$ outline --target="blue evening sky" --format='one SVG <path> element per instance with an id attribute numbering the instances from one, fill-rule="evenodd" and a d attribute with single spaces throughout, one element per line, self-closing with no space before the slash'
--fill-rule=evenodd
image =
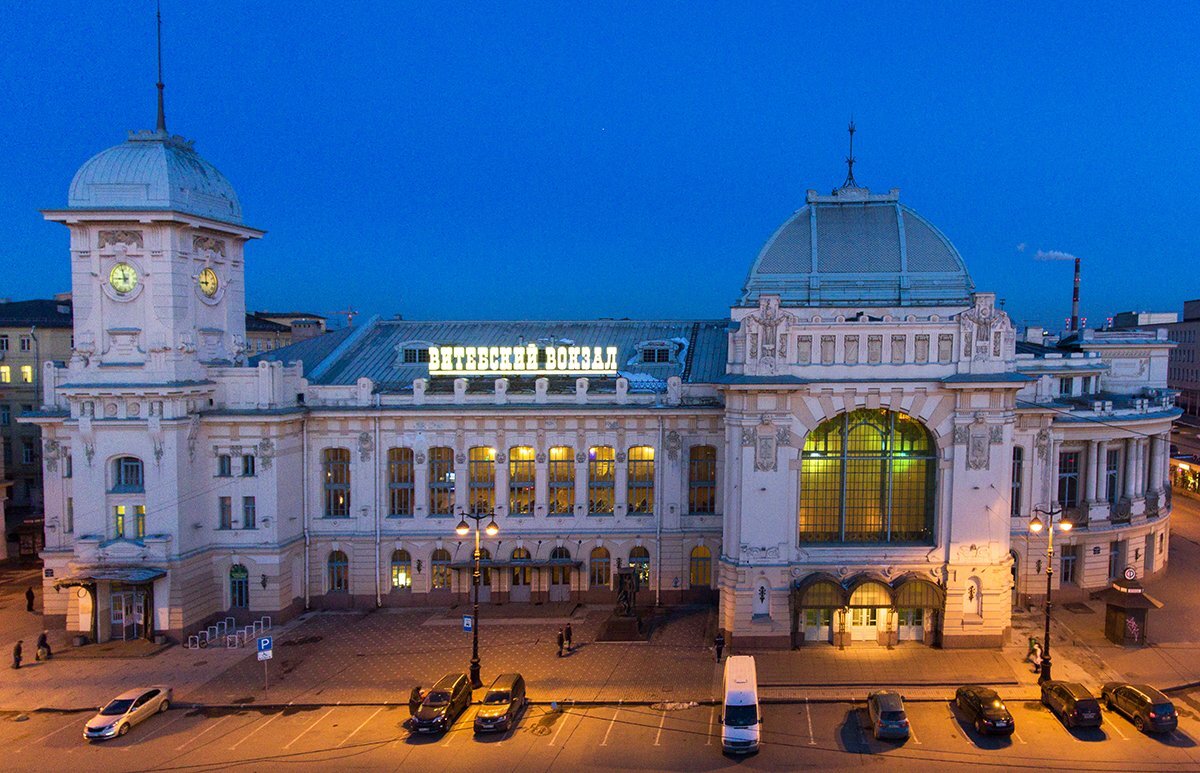
<path id="1" fill-rule="evenodd" d="M 826 193 L 845 178 L 846 122 L 855 115 L 858 182 L 879 191 L 901 187 L 903 200 L 944 231 L 963 254 L 978 288 L 997 292 L 1017 321 L 1060 325 L 1069 310 L 1071 264 L 1034 261 L 1037 249 L 1073 252 L 1084 259 L 1083 309 L 1091 324 L 1126 309 L 1180 310 L 1184 298 L 1200 297 L 1195 267 L 1200 167 L 1194 141 L 1200 121 L 1199 5 L 1116 3 L 671 3 L 260 3 L 164 1 L 168 125 L 229 176 L 241 197 L 247 223 L 269 232 L 248 250 L 248 307 L 329 312 L 344 308 L 416 318 L 724 317 L 760 247 L 813 188 Z M 154 2 L 5 3 L 0 46 L 0 216 L 1 296 L 42 297 L 69 287 L 67 233 L 36 210 L 64 206 L 70 176 L 88 157 L 154 122 Z"/>

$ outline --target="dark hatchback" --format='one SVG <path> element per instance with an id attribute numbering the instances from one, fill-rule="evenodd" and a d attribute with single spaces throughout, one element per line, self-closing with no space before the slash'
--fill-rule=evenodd
<path id="1" fill-rule="evenodd" d="M 1172 702 L 1164 694 L 1152 687 L 1146 685 L 1112 682 L 1104 685 L 1102 689 L 1102 698 L 1109 709 L 1121 714 L 1131 721 L 1140 732 L 1172 732 L 1178 727 L 1178 717 Z"/>
<path id="2" fill-rule="evenodd" d="M 506 731 L 514 727 L 526 702 L 525 682 L 522 676 L 516 673 L 499 675 L 488 689 L 474 720 L 474 729 L 475 733 Z"/>
<path id="3" fill-rule="evenodd" d="M 978 733 L 990 735 L 1011 735 L 1015 729 L 1014 719 L 996 692 L 989 688 L 977 685 L 965 685 L 956 690 L 955 705 L 972 724 Z"/>
<path id="4" fill-rule="evenodd" d="M 1087 727 L 1100 727 L 1102 722 L 1100 707 L 1094 696 L 1080 683 L 1052 680 L 1042 684 L 1041 693 L 1041 703 L 1049 708 L 1068 728 Z"/>
<path id="5" fill-rule="evenodd" d="M 472 692 L 468 678 L 465 674 L 448 674 L 440 679 L 428 692 L 410 723 L 411 730 L 418 733 L 440 733 L 449 730 L 456 720 L 471 703 Z"/>

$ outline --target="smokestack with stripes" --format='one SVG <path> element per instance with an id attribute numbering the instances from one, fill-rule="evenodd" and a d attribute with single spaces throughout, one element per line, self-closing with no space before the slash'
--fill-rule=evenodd
<path id="1" fill-rule="evenodd" d="M 1069 329 L 1072 333 L 1078 331 L 1080 326 L 1079 304 L 1080 300 L 1081 266 L 1080 258 L 1071 254 L 1059 251 L 1043 251 L 1039 250 L 1034 257 L 1038 260 L 1055 261 L 1074 261 L 1074 269 L 1073 288 Z"/>

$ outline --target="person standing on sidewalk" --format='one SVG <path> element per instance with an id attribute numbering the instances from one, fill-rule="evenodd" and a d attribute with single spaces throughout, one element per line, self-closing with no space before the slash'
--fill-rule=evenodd
<path id="1" fill-rule="evenodd" d="M 564 631 L 561 627 L 558 631 L 557 636 L 558 657 L 563 657 L 563 652 L 565 637 Z"/>
<path id="2" fill-rule="evenodd" d="M 714 639 L 714 645 L 717 663 L 721 662 L 722 655 L 726 642 L 722 631 L 719 630 Z"/>
<path id="3" fill-rule="evenodd" d="M 22 647 L 23 641 L 19 640 L 14 647 L 13 652 L 13 660 L 12 669 L 19 669 L 22 659 Z"/>
<path id="4" fill-rule="evenodd" d="M 573 634 L 571 625 L 568 621 L 564 629 L 565 645 L 568 653 L 573 650 L 572 639 Z"/>
<path id="5" fill-rule="evenodd" d="M 34 605 L 35 595 L 32 586 L 27 588 L 25 595 L 27 606 L 27 612 L 34 612 Z"/>
<path id="6" fill-rule="evenodd" d="M 52 656 L 52 652 L 48 640 L 48 631 L 44 630 L 39 636 L 37 642 L 35 656 L 36 660 L 41 661 L 48 661 Z"/>

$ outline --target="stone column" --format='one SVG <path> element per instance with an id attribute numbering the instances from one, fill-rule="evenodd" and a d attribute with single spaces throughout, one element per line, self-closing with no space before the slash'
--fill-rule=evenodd
<path id="1" fill-rule="evenodd" d="M 1090 506 L 1098 500 L 1098 483 L 1100 476 L 1100 443 L 1095 440 L 1089 440 L 1087 450 L 1086 469 L 1086 487 L 1084 496 L 1085 504 Z"/>
<path id="2" fill-rule="evenodd" d="M 1135 481 L 1137 476 L 1135 459 L 1136 457 L 1136 443 L 1131 437 L 1124 440 L 1124 468 L 1123 495 L 1126 500 L 1133 500 L 1135 489 Z"/>
<path id="3" fill-rule="evenodd" d="M 1163 435 L 1157 434 L 1150 439 L 1150 475 L 1148 488 L 1150 493 L 1156 495 L 1160 493 L 1163 487 L 1162 484 L 1163 472 L 1162 468 L 1163 458 L 1162 450 L 1163 446 Z"/>
<path id="4" fill-rule="evenodd" d="M 1060 441 L 1052 436 L 1047 449 L 1048 458 L 1049 480 L 1050 490 L 1048 500 L 1052 507 L 1060 505 L 1058 498 L 1059 485 L 1058 481 L 1059 471 L 1059 461 Z"/>
<path id="5" fill-rule="evenodd" d="M 1135 468 L 1136 476 L 1134 494 L 1135 499 L 1143 499 L 1145 495 L 1147 474 L 1146 464 L 1147 460 L 1147 440 L 1144 438 L 1138 438 L 1134 440 L 1136 452 L 1135 459 Z"/>

